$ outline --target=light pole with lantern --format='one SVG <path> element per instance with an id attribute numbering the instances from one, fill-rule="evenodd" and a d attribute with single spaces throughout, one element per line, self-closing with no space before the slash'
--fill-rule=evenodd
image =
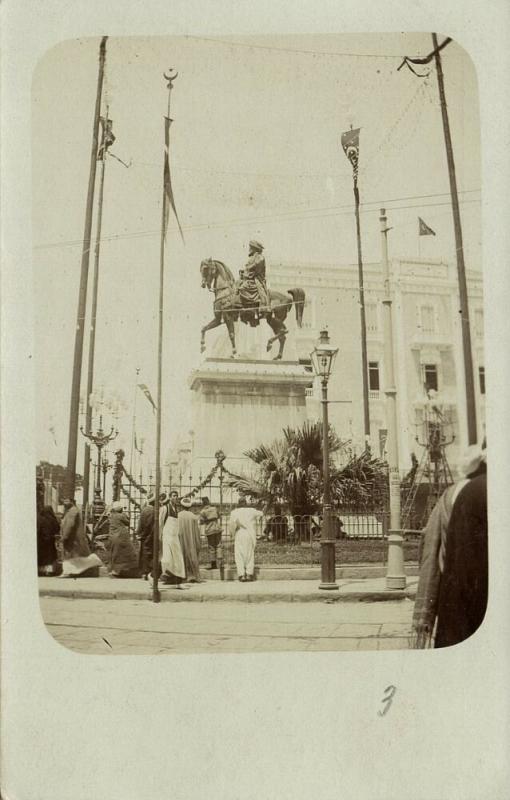
<path id="1" fill-rule="evenodd" d="M 321 379 L 322 397 L 322 427 L 323 449 L 323 522 L 321 532 L 321 582 L 318 589 L 329 590 L 338 590 L 335 571 L 335 538 L 333 524 L 330 493 L 328 404 L 327 393 L 328 382 L 337 353 L 338 349 L 331 345 L 327 330 L 321 330 L 318 342 L 310 355 L 315 375 Z"/>
<path id="2" fill-rule="evenodd" d="M 89 399 L 90 406 L 95 412 L 99 414 L 99 422 L 95 434 L 91 428 L 84 429 L 81 425 L 80 430 L 85 439 L 97 448 L 97 459 L 93 494 L 92 513 L 94 524 L 99 519 L 105 508 L 105 499 L 102 495 L 101 484 L 101 470 L 106 474 L 105 466 L 102 457 L 102 452 L 108 443 L 117 437 L 118 431 L 112 424 L 110 432 L 103 431 L 103 408 L 110 412 L 116 420 L 119 408 L 119 402 L 115 399 L 106 399 L 103 386 L 98 393 L 92 393 Z M 88 518 L 88 509 L 85 504 L 84 511 L 84 518 L 86 523 Z M 106 460 L 107 467 L 108 469 L 108 461 Z"/>

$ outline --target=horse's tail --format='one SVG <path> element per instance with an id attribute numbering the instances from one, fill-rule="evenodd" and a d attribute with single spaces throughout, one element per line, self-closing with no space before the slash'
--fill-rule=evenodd
<path id="1" fill-rule="evenodd" d="M 293 300 L 295 307 L 296 317 L 296 321 L 299 328 L 303 327 L 302 326 L 303 314 L 305 302 L 305 298 L 306 299 L 304 290 L 300 288 L 295 288 L 288 290 L 288 294 L 290 294 Z"/>

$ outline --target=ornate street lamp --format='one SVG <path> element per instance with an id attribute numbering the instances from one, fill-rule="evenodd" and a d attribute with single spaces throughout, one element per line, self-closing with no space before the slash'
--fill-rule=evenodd
<path id="1" fill-rule="evenodd" d="M 89 441 L 97 447 L 97 457 L 94 492 L 93 507 L 93 518 L 95 524 L 105 510 L 105 500 L 102 496 L 101 483 L 101 470 L 104 465 L 102 461 L 102 450 L 108 443 L 117 437 L 118 431 L 112 426 L 110 432 L 106 434 L 103 428 L 103 418 L 101 413 L 99 419 L 99 425 L 97 430 L 94 434 L 91 430 L 84 430 L 82 426 L 80 428 L 82 435 Z"/>
<path id="2" fill-rule="evenodd" d="M 322 405 L 323 467 L 323 521 L 321 533 L 321 582 L 318 588 L 326 590 L 337 590 L 335 567 L 335 540 L 332 515 L 330 493 L 329 452 L 329 431 L 327 390 L 328 382 L 338 350 L 330 342 L 327 330 L 322 330 L 318 341 L 310 356 L 316 376 L 321 379 L 322 393 Z"/>

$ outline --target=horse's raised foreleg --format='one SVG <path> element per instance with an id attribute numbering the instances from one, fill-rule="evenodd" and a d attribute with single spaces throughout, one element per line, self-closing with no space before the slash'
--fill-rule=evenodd
<path id="1" fill-rule="evenodd" d="M 201 329 L 201 341 L 200 339 L 201 350 L 202 354 L 206 349 L 205 340 L 205 336 L 206 332 L 215 328 L 222 324 L 222 318 L 221 313 L 217 313 L 212 321 L 206 325 Z"/>

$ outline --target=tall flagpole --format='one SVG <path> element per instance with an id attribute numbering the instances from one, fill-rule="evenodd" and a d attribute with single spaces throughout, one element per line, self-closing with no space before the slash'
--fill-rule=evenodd
<path id="1" fill-rule="evenodd" d="M 156 603 L 160 602 L 160 593 L 158 584 L 159 574 L 160 548 L 160 521 L 159 517 L 161 485 L 161 421 L 162 399 L 162 351 L 163 329 L 164 281 L 165 243 L 168 214 L 168 189 L 167 182 L 169 134 L 171 95 L 174 81 L 178 75 L 170 70 L 168 75 L 164 75 L 167 82 L 168 96 L 167 115 L 165 121 L 164 179 L 163 184 L 161 229 L 160 250 L 159 320 L 158 341 L 157 409 L 156 454 L 154 520 L 152 601 Z"/>
<path id="2" fill-rule="evenodd" d="M 66 493 L 69 497 L 74 498 L 76 476 L 76 467 L 81 376 L 83 352 L 84 328 L 86 308 L 88 276 L 90 251 L 94 194 L 98 145 L 98 135 L 107 38 L 106 36 L 101 39 L 99 55 L 99 66 L 95 110 L 94 115 L 89 178 L 81 266 L 81 270 L 76 327 L 69 425 L 67 470 L 66 475 Z"/>
<path id="3" fill-rule="evenodd" d="M 367 342 L 364 294 L 364 282 L 360 222 L 360 201 L 358 183 L 359 139 L 360 128 L 353 130 L 351 125 L 351 130 L 343 133 L 341 137 L 341 143 L 345 153 L 352 166 L 353 172 L 353 188 L 355 204 L 355 212 L 357 243 L 360 317 L 362 362 L 362 378 L 363 400 L 365 452 L 370 450 L 370 416 L 369 405 L 368 372 Z"/>
<path id="4" fill-rule="evenodd" d="M 87 387 L 85 402 L 86 411 L 85 430 L 90 433 L 92 426 L 92 409 L 90 398 L 93 391 L 95 344 L 99 275 L 99 266 L 104 188 L 106 159 L 107 153 L 108 107 L 107 105 L 102 140 L 101 167 L 100 185 L 98 201 L 97 221 L 94 264 L 93 286 L 89 341 Z M 83 487 L 83 515 L 85 523 L 87 515 L 89 496 L 90 470 L 90 446 L 87 440 L 85 445 Z"/>

